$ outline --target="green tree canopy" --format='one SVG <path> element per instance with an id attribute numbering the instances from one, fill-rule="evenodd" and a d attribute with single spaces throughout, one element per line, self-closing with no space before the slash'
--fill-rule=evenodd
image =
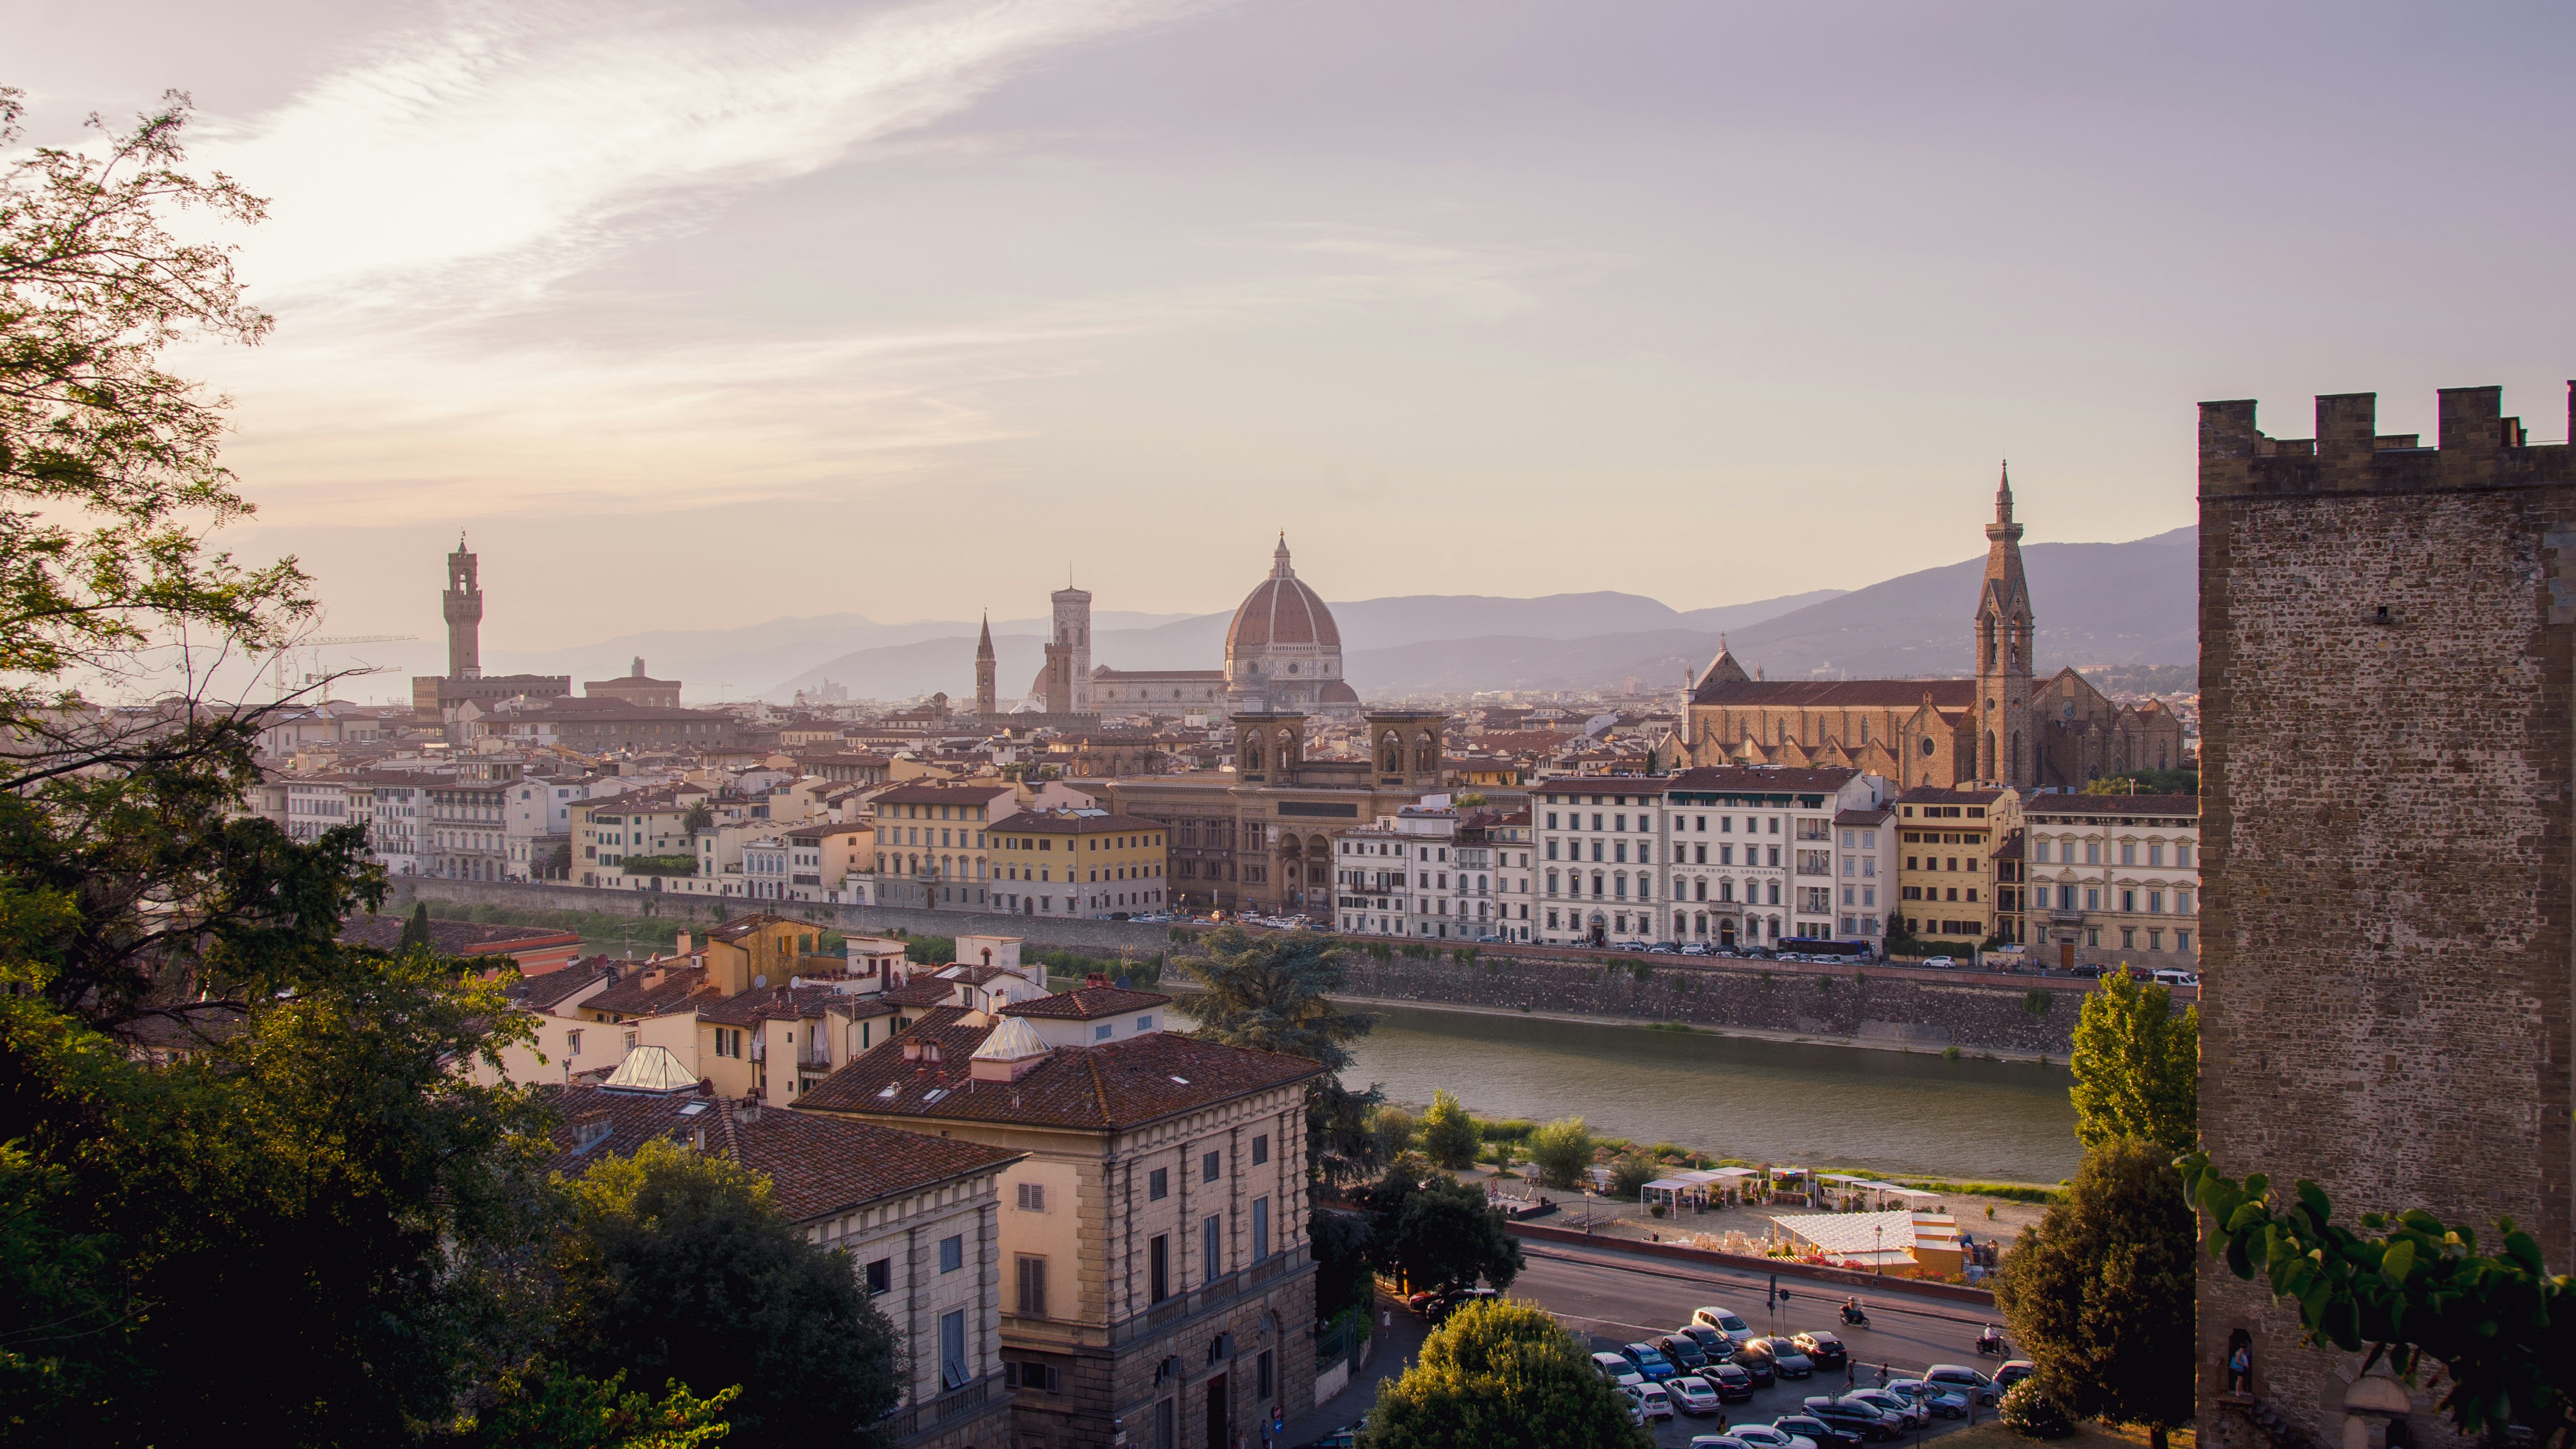
<path id="1" fill-rule="evenodd" d="M 1436 1166 L 1453 1170 L 1466 1167 L 1475 1161 L 1482 1139 L 1474 1120 L 1456 1097 L 1445 1089 L 1437 1089 L 1432 1103 L 1419 1123 L 1421 1150 Z"/>
<path id="2" fill-rule="evenodd" d="M 702 1400 L 674 1381 L 659 1402 L 642 1392 L 625 1389 L 622 1371 L 604 1382 L 574 1375 L 541 1358 L 504 1373 L 496 1383 L 492 1400 L 461 1437 L 476 1449 L 694 1449 L 723 1440 L 730 1427 L 720 1414 L 741 1393 L 730 1387 Z"/>
<path id="3" fill-rule="evenodd" d="M 1558 1119 L 1541 1126 L 1530 1138 L 1529 1155 L 1547 1185 L 1563 1188 L 1580 1187 L 1594 1157 L 1595 1141 L 1584 1118 L 1578 1116 Z"/>
<path id="4" fill-rule="evenodd" d="M 1232 1045 L 1304 1057 L 1339 1073 L 1351 1063 L 1347 1044 L 1369 1031 L 1370 1017 L 1342 1010 L 1328 996 L 1347 987 L 1348 969 L 1343 946 L 1330 938 L 1303 931 L 1263 933 L 1259 936 L 1229 925 L 1206 938 L 1209 954 L 1177 962 L 1198 988 L 1187 1008 L 1200 1025 L 1198 1036 Z"/>
<path id="5" fill-rule="evenodd" d="M 2333 1224 L 2330 1199 L 2313 1182 L 2301 1180 L 2284 1196 L 2260 1173 L 2238 1182 L 2216 1172 L 2204 1154 L 2192 1153 L 2179 1164 L 2193 1199 L 2214 1221 L 2208 1247 L 2241 1279 L 2263 1274 L 2274 1297 L 2295 1300 L 2307 1340 L 2390 1360 L 2395 1370 L 2413 1382 L 2429 1358 L 2448 1380 L 2441 1405 L 2464 1435 L 2478 1438 L 2517 1422 L 2536 1430 L 2543 1445 L 2576 1445 L 2576 1278 L 2548 1272 L 2540 1244 L 2507 1218 L 2496 1223 L 2497 1253 L 2480 1253 L 2474 1229 L 2450 1225 L 2424 1210 L 2359 1218 L 2367 1236 Z"/>
<path id="6" fill-rule="evenodd" d="M 1359 1442 L 1363 1449 L 1646 1449 L 1654 1440 L 1630 1423 L 1623 1397 L 1591 1364 L 1586 1347 L 1540 1308 L 1510 1300 L 1487 1300 L 1463 1305 L 1427 1338 L 1415 1364 L 1397 1378 L 1383 1382 Z"/>
<path id="7" fill-rule="evenodd" d="M 431 920 L 426 901 L 416 902 L 413 913 L 406 920 L 397 944 L 397 950 L 404 952 L 428 948 L 431 944 Z"/>
<path id="8" fill-rule="evenodd" d="M 2174 1015 L 2170 989 L 2160 984 L 2141 987 L 2124 971 L 2105 975 L 2097 989 L 2085 995 L 2073 1036 L 2071 1097 L 2076 1110 L 2078 1139 L 2090 1148 L 2120 1137 L 2137 1138 L 2167 1149 L 2168 1155 L 2190 1150 L 2197 1142 L 2198 1021 L 2196 1006 Z"/>
<path id="9" fill-rule="evenodd" d="M 2163 1449 L 2167 1429 L 2190 1421 L 2195 1407 L 2192 1363 L 2196 1224 L 2180 1177 L 2162 1148 L 2133 1138 L 2114 1138 L 2092 1148 L 2060 1202 L 2003 1258 L 1994 1291 L 2014 1340 L 2029 1354 L 2046 1395 L 2079 1417 L 2148 1426 L 2157 1449 Z"/>
<path id="10" fill-rule="evenodd" d="M 1399 1160 L 1380 1182 L 1359 1195 L 1371 1214 L 1371 1251 L 1380 1267 L 1417 1288 L 1447 1284 L 1471 1285 L 1482 1281 L 1498 1289 L 1508 1287 L 1525 1263 L 1519 1243 L 1503 1231 L 1503 1217 L 1481 1192 L 1445 1176 L 1419 1176 L 1425 1165 L 1418 1156 Z"/>
<path id="11" fill-rule="evenodd" d="M 744 1391 L 727 1416 L 746 1442 L 775 1443 L 846 1438 L 853 1428 L 875 1422 L 900 1402 L 894 1329 L 861 1292 L 845 1254 L 816 1247 L 773 1209 L 767 1180 L 735 1164 L 656 1138 L 629 1157 L 604 1160 L 568 1185 L 574 1222 L 557 1255 L 564 1286 L 563 1337 L 567 1362 L 588 1378 L 605 1381 L 625 1369 L 646 1382 L 677 1381 L 702 1396 L 739 1384 Z"/>

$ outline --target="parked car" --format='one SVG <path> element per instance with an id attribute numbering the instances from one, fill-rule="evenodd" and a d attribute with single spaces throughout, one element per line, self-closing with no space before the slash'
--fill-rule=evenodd
<path id="1" fill-rule="evenodd" d="M 1679 954 L 1704 957 L 1711 954 L 1711 948 L 1703 943 L 1690 943 L 1682 946 Z"/>
<path id="2" fill-rule="evenodd" d="M 1769 1349 L 1770 1339 L 1749 1339 L 1739 1343 L 1731 1362 L 1744 1368 L 1757 1386 L 1767 1387 L 1775 1383 L 1778 1375 L 1774 1357 Z"/>
<path id="3" fill-rule="evenodd" d="M 2035 1374 L 2035 1363 L 2026 1359 L 2013 1359 L 2002 1364 L 1993 1376 L 1993 1384 L 1998 1393 L 2007 1391 L 2022 1380 Z"/>
<path id="4" fill-rule="evenodd" d="M 1627 1387 L 1645 1383 L 1643 1376 L 1632 1363 L 1620 1354 L 1605 1352 L 1596 1352 L 1590 1356 L 1596 1370 L 1615 1386 Z"/>
<path id="5" fill-rule="evenodd" d="M 1785 1433 L 1807 1439 L 1820 1449 L 1860 1449 L 1864 1436 L 1856 1429 L 1830 1423 L 1820 1418 L 1802 1413 L 1782 1416 L 1774 1420 L 1773 1427 Z"/>
<path id="6" fill-rule="evenodd" d="M 1365 1428 L 1367 1420 L 1364 1415 L 1359 1421 L 1331 1432 L 1310 1443 L 1305 1449 L 1353 1449 L 1359 1432 Z"/>
<path id="7" fill-rule="evenodd" d="M 1727 1335 L 1732 1342 L 1740 1344 L 1752 1335 L 1749 1326 L 1741 1317 L 1721 1306 L 1704 1306 L 1693 1310 L 1692 1323 L 1712 1327 Z"/>
<path id="8" fill-rule="evenodd" d="M 1744 1441 L 1730 1434 L 1695 1435 L 1689 1442 L 1689 1449 L 1750 1449 Z"/>
<path id="9" fill-rule="evenodd" d="M 1678 1372 L 1685 1374 L 1696 1373 L 1708 1366 L 1710 1360 L 1697 1341 L 1686 1334 L 1676 1333 L 1649 1341 L 1675 1365 Z"/>
<path id="10" fill-rule="evenodd" d="M 1870 1388 L 1855 1390 L 1843 1397 L 1847 1400 L 1863 1403 L 1885 1414 L 1895 1416 L 1904 1428 L 1909 1429 L 1928 1424 L 1931 1417 L 1930 1409 L 1916 1399 L 1896 1394 L 1885 1389 Z"/>
<path id="11" fill-rule="evenodd" d="M 1713 1384 L 1722 1402 L 1749 1402 L 1753 1397 L 1755 1386 L 1752 1375 L 1741 1366 L 1731 1362 L 1713 1364 L 1701 1375 Z"/>
<path id="12" fill-rule="evenodd" d="M 1629 940 L 1614 943 L 1611 949 L 1621 951 L 1642 953 L 1648 950 L 1646 943 L 1639 941 Z"/>
<path id="13" fill-rule="evenodd" d="M 1893 1380 L 1886 1389 L 1915 1400 L 1935 1416 L 1946 1418 L 1964 1418 L 1969 1410 L 1969 1401 L 1961 1394 L 1915 1378 Z"/>
<path id="14" fill-rule="evenodd" d="M 1948 956 L 1937 956 L 1926 958 L 1918 964 L 1922 967 L 1936 969 L 1951 969 L 1957 966 L 1955 958 Z"/>
<path id="15" fill-rule="evenodd" d="M 1802 1401 L 1802 1409 L 1807 1415 L 1856 1433 L 1865 1441 L 1884 1441 L 1901 1437 L 1907 1430 L 1902 1421 L 1856 1401 L 1815 1395 Z"/>
<path id="16" fill-rule="evenodd" d="M 1723 1401 L 1713 1381 L 1696 1375 L 1685 1375 L 1669 1382 L 1665 1387 L 1676 1409 L 1682 1413 L 1694 1416 L 1718 1415 L 1723 1420 Z"/>
<path id="17" fill-rule="evenodd" d="M 1815 1362 L 1804 1354 L 1792 1340 L 1779 1338 L 1755 1339 L 1746 1346 L 1747 1351 L 1758 1349 L 1772 1360 L 1774 1371 L 1781 1379 L 1800 1379 L 1811 1377 L 1815 1368 Z"/>
<path id="18" fill-rule="evenodd" d="M 1822 1330 L 1812 1330 L 1795 1334 L 1790 1341 L 1819 1368 L 1829 1369 L 1843 1367 L 1848 1357 L 1846 1347 L 1835 1333 Z"/>
<path id="19" fill-rule="evenodd" d="M 2153 982 L 2170 986 L 2197 986 L 2200 982 L 2197 974 L 2189 971 L 2172 968 L 2161 968 L 2153 972 Z"/>
<path id="20" fill-rule="evenodd" d="M 1690 1338 L 1701 1347 L 1709 1362 L 1713 1363 L 1726 1361 L 1733 1355 L 1735 1344 L 1724 1331 L 1703 1323 L 1691 1323 L 1678 1328 L 1676 1333 Z"/>
<path id="21" fill-rule="evenodd" d="M 1952 1364 L 1932 1365 L 1922 1376 L 1927 1382 L 1970 1398 L 1977 1404 L 1990 1406 L 1998 1402 L 2000 1392 L 1994 1381 L 1970 1367 Z"/>
<path id="22" fill-rule="evenodd" d="M 1676 1367 L 1655 1346 L 1643 1342 L 1635 1342 L 1623 1346 L 1620 1352 L 1648 1382 L 1659 1383 L 1677 1376 Z"/>
<path id="23" fill-rule="evenodd" d="M 1498 1290 L 1487 1287 L 1473 1287 L 1452 1290 L 1438 1296 L 1426 1309 L 1425 1316 L 1434 1324 L 1442 1323 L 1454 1311 L 1470 1302 L 1501 1296 Z"/>
<path id="24" fill-rule="evenodd" d="M 1674 1419 L 1675 1411 L 1670 1395 L 1660 1383 L 1650 1383 L 1629 1387 L 1623 1390 L 1638 1401 L 1644 1419 Z"/>
<path id="25" fill-rule="evenodd" d="M 1731 1427 L 1728 1433 L 1752 1449 L 1817 1449 L 1816 1441 L 1784 1430 L 1774 1425 L 1745 1425 Z"/>

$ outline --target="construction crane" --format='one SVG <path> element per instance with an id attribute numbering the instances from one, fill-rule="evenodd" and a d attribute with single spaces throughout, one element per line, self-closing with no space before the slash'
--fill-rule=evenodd
<path id="1" fill-rule="evenodd" d="M 275 695 L 282 701 L 288 692 L 287 662 L 294 649 L 308 649 L 310 666 L 303 675 L 300 687 L 307 687 L 323 681 L 323 672 L 319 657 L 321 649 L 328 647 L 417 640 L 416 635 L 365 635 L 361 636 L 329 636 L 300 640 L 278 651 L 273 661 Z"/>

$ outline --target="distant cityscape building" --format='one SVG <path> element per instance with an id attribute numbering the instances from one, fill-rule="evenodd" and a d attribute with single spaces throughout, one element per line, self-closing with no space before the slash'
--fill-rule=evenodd
<path id="1" fill-rule="evenodd" d="M 449 669 L 445 676 L 416 676 L 412 678 L 414 715 L 423 723 L 446 724 L 456 706 L 471 701 L 481 706 L 521 696 L 536 701 L 570 696 L 571 676 L 514 675 L 485 677 L 479 664 L 479 627 L 484 611 L 478 556 L 468 550 L 461 532 L 458 549 L 446 557 L 447 587 L 442 595 L 442 613 L 448 629 Z"/>
<path id="2" fill-rule="evenodd" d="M 656 679 L 646 675 L 644 658 L 635 656 L 628 677 L 585 682 L 583 689 L 586 697 L 612 699 L 643 708 L 678 709 L 682 685 L 681 681 Z"/>

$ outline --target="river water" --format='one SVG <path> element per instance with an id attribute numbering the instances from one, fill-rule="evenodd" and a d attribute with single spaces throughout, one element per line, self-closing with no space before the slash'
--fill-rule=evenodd
<path id="1" fill-rule="evenodd" d="M 1721 1157 L 1967 1180 L 2055 1183 L 2072 1175 L 2079 1157 L 2065 1067 L 1852 1048 L 1434 1009 L 1372 1006 L 1375 1029 L 1357 1042 L 1346 1083 L 1382 1083 L 1390 1101 L 1423 1104 L 1444 1087 L 1479 1116 L 1549 1119 L 1580 1114 L 1599 1134 L 1676 1144 Z"/>

